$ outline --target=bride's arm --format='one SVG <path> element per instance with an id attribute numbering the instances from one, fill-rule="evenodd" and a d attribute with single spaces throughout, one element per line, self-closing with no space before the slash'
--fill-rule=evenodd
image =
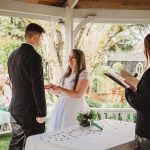
<path id="1" fill-rule="evenodd" d="M 44 88 L 49 90 L 56 95 L 62 94 L 61 93 L 61 92 L 53 90 L 57 87 L 58 87 L 58 86 L 51 83 L 49 84 L 44 86 Z"/>
<path id="2" fill-rule="evenodd" d="M 52 89 L 53 91 L 66 94 L 68 96 L 76 98 L 80 98 L 86 91 L 89 85 L 89 81 L 86 79 L 82 79 L 78 81 L 77 85 L 75 90 L 72 90 L 64 88 L 60 86 L 57 86 Z"/>

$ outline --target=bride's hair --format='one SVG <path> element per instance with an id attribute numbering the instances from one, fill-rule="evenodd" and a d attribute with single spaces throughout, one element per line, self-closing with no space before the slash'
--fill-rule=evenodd
<path id="1" fill-rule="evenodd" d="M 84 70 L 86 70 L 86 65 L 85 56 L 84 52 L 78 49 L 73 49 L 72 51 L 75 57 L 77 64 L 77 74 L 76 72 L 75 83 L 74 88 L 75 90 L 79 79 L 79 77 L 80 73 Z M 65 73 L 61 79 L 60 81 L 62 84 L 63 86 L 64 84 L 64 79 L 70 76 L 71 72 L 71 69 L 69 65 Z"/>

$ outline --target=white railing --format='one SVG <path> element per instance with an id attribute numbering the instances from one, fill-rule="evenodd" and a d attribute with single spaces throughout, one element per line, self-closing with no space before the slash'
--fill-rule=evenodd
<path id="1" fill-rule="evenodd" d="M 122 120 L 130 122 L 135 122 L 136 118 L 136 111 L 134 109 L 130 108 L 90 108 L 100 113 L 101 117 L 101 119 L 109 119 Z M 8 132 L 12 131 L 10 129 L 10 125 L 8 124 L 2 124 L 4 125 L 0 125 L 0 134 L 5 134 L 3 133 Z"/>
<path id="2" fill-rule="evenodd" d="M 122 120 L 130 122 L 135 122 L 136 118 L 136 111 L 132 108 L 91 108 L 94 110 L 100 113 L 101 117 L 101 119 L 109 119 Z"/>
<path id="3" fill-rule="evenodd" d="M 0 135 L 3 134 L 12 132 L 11 131 L 11 127 L 10 123 L 3 123 L 5 124 L 1 124 L 0 127 Z"/>

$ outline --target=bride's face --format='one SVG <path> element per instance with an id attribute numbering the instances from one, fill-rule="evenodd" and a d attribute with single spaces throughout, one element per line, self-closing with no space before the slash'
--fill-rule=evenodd
<path id="1" fill-rule="evenodd" d="M 73 52 L 69 55 L 69 58 L 68 62 L 70 67 L 74 69 L 77 67 L 77 61 L 75 56 Z"/>

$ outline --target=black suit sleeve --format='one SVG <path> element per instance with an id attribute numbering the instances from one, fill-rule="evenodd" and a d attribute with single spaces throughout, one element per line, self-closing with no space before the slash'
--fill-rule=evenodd
<path id="1" fill-rule="evenodd" d="M 125 96 L 127 100 L 130 105 L 130 106 L 139 111 L 142 111 L 144 108 L 143 102 L 142 99 L 143 99 L 139 93 L 137 92 L 133 92 L 130 88 L 126 88 L 125 91 Z"/>
<path id="2" fill-rule="evenodd" d="M 29 64 L 30 70 L 31 80 L 32 86 L 32 90 L 34 97 L 37 107 L 37 112 L 38 112 L 37 116 L 40 117 L 45 117 L 46 115 L 46 103 L 44 87 L 43 70 L 42 64 L 42 60 L 41 56 L 36 53 L 30 56 Z"/>
<path id="3" fill-rule="evenodd" d="M 139 83 L 137 87 L 137 91 L 135 92 L 130 89 L 129 88 L 125 89 L 125 96 L 128 102 L 132 107 L 138 111 L 145 112 L 150 112 L 149 105 L 150 107 L 150 71 L 146 73 L 142 78 Z"/>

